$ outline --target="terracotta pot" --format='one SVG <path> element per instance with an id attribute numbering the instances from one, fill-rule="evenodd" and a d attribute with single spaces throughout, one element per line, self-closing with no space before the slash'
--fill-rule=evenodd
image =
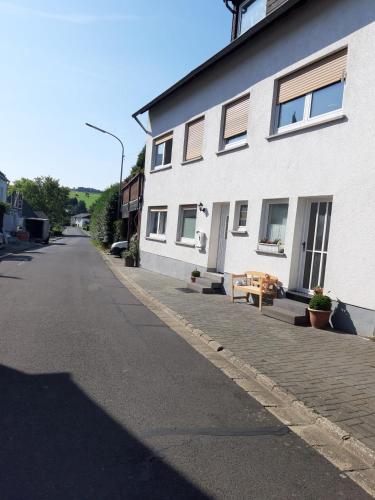
<path id="1" fill-rule="evenodd" d="M 191 282 L 195 283 L 196 281 L 196 277 L 191 276 Z"/>
<path id="2" fill-rule="evenodd" d="M 328 326 L 329 322 L 330 316 L 332 312 L 331 310 L 327 311 L 320 310 L 316 310 L 308 308 L 310 319 L 311 325 L 313 328 L 320 329 L 324 329 Z"/>

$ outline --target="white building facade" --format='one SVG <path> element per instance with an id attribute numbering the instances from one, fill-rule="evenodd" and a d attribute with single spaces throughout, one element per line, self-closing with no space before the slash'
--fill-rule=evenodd
<path id="1" fill-rule="evenodd" d="M 375 277 L 375 103 L 373 87 L 375 80 L 375 2 L 371 0 L 313 0 L 301 1 L 282 1 L 282 6 L 261 20 L 217 55 L 135 114 L 149 113 L 149 129 L 146 156 L 144 200 L 141 233 L 141 267 L 187 280 L 194 268 L 223 273 L 225 277 L 248 270 L 263 271 L 277 276 L 285 289 L 309 294 L 315 286 L 322 286 L 335 302 L 336 312 L 336 327 L 354 333 L 372 336 L 375 331 L 375 291 L 372 283 Z M 242 12 L 252 5 L 254 1 L 242 3 Z"/>

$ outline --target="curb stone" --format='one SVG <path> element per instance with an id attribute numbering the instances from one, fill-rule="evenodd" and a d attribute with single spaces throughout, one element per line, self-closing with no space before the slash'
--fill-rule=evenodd
<path id="1" fill-rule="evenodd" d="M 362 488 L 370 495 L 375 498 L 375 451 L 371 449 L 337 425 L 321 415 L 315 410 L 308 407 L 294 395 L 280 386 L 273 380 L 223 346 L 214 339 L 193 325 L 182 316 L 174 311 L 154 297 L 123 272 L 120 267 L 115 265 L 108 256 L 100 252 L 103 259 L 116 277 L 147 307 L 159 317 L 173 330 L 191 344 L 191 336 L 198 338 L 211 349 L 213 354 L 228 362 L 228 367 L 217 367 L 289 428 Z M 231 377 L 230 365 L 235 367 L 248 377 L 239 378 Z M 202 351 L 194 342 L 192 346 L 214 364 L 218 364 L 216 359 Z M 250 391 L 244 388 L 245 380 L 253 384 Z M 175 323 L 179 325 L 178 330 Z"/>

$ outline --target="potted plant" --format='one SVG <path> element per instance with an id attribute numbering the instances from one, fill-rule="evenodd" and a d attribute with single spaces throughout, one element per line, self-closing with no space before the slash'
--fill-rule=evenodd
<path id="1" fill-rule="evenodd" d="M 199 271 L 196 269 L 192 271 L 191 276 L 191 281 L 194 283 L 195 282 L 197 277 L 200 277 L 200 271 Z"/>
<path id="2" fill-rule="evenodd" d="M 258 246 L 258 251 L 270 253 L 284 253 L 284 248 L 281 240 L 279 239 L 272 240 L 265 238 L 264 238 L 259 241 Z"/>
<path id="3" fill-rule="evenodd" d="M 324 329 L 328 326 L 330 317 L 332 310 L 332 302 L 331 298 L 323 294 L 323 289 L 318 289 L 310 300 L 308 309 L 310 318 L 310 321 L 313 328 Z"/>

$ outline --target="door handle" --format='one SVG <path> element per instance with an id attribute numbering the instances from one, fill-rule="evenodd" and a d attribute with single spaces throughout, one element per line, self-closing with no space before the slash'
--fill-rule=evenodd
<path id="1" fill-rule="evenodd" d="M 306 241 L 302 242 L 302 248 L 305 253 L 306 246 L 306 242 L 304 242 Z"/>

